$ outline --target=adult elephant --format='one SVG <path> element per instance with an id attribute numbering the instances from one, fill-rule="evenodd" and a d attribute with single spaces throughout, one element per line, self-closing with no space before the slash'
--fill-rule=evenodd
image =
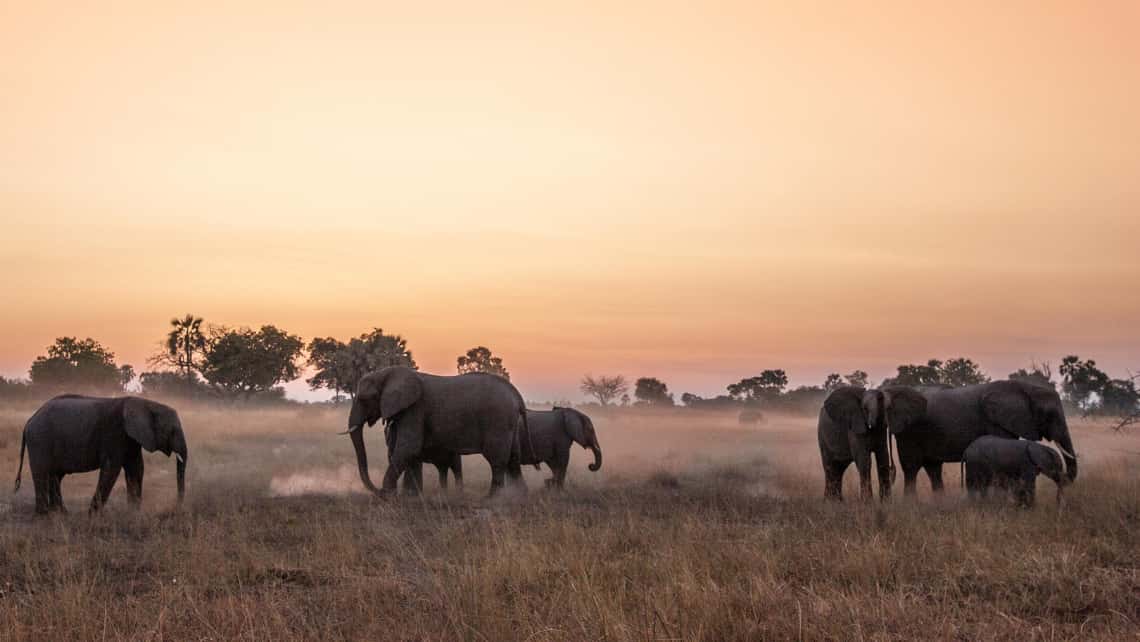
<path id="1" fill-rule="evenodd" d="M 1075 480 L 1077 473 L 1077 459 L 1059 395 L 1053 388 L 1027 382 L 1006 380 L 957 388 L 935 387 L 916 388 L 927 401 L 926 412 L 910 421 L 892 422 L 890 428 L 897 441 L 899 461 L 904 473 L 904 493 L 914 495 L 918 470 L 926 470 L 934 492 L 943 492 L 942 463 L 962 461 L 964 452 L 974 440 L 985 435 L 1033 441 L 1045 439 L 1054 442 L 1062 452 L 1069 481 Z"/>
<path id="2" fill-rule="evenodd" d="M 90 506 L 92 512 L 105 504 L 121 470 L 125 473 L 129 505 L 137 508 L 142 500 L 143 460 L 141 450 L 162 452 L 168 456 L 173 453 L 177 459 L 176 476 L 179 502 L 183 498 L 185 487 L 185 468 L 188 455 L 185 437 L 177 412 L 168 406 L 138 397 L 102 398 L 63 394 L 43 404 L 26 423 L 23 433 L 19 468 L 15 484 L 16 491 L 20 487 L 24 454 L 26 449 L 35 489 L 36 512 L 41 514 L 53 510 L 65 511 L 61 491 L 61 479 L 68 474 L 100 470 L 97 487 Z"/>
<path id="3" fill-rule="evenodd" d="M 580 411 L 569 408 L 554 407 L 551 411 L 527 411 L 528 433 L 521 436 L 521 464 L 528 465 L 546 464 L 551 468 L 552 477 L 546 481 L 546 486 L 563 487 L 570 456 L 571 446 L 575 443 L 593 452 L 594 461 L 587 467 L 595 472 L 602 467 L 602 453 L 594 427 L 589 417 Z"/>
<path id="4" fill-rule="evenodd" d="M 503 487 L 506 474 L 521 482 L 519 432 L 526 429 L 525 405 L 517 389 L 505 379 L 494 375 L 477 373 L 449 376 L 430 375 L 397 365 L 366 375 L 359 382 L 349 418 L 348 429 L 355 451 L 361 479 L 367 489 L 380 495 L 395 492 L 400 475 L 424 459 L 432 451 L 443 450 L 457 455 L 482 454 L 492 468 L 491 495 Z M 388 467 L 380 490 L 370 480 L 362 429 L 365 424 L 371 426 L 381 420 L 387 422 L 391 435 Z"/>
<path id="5" fill-rule="evenodd" d="M 829 393 L 820 411 L 817 430 L 818 440 L 825 479 L 825 497 L 841 501 L 843 476 L 849 465 L 854 461 L 860 476 L 862 498 L 869 499 L 872 495 L 871 470 L 871 455 L 875 457 L 881 500 L 889 498 L 893 477 L 894 467 L 890 456 L 888 426 L 897 423 L 908 423 L 925 412 L 926 399 L 914 389 L 894 385 L 877 391 L 855 386 L 842 386 Z"/>

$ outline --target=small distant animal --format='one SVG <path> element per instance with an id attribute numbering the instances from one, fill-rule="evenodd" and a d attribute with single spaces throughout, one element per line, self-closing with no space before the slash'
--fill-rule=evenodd
<path id="1" fill-rule="evenodd" d="M 65 511 L 60 488 L 64 475 L 99 470 L 100 474 L 90 510 L 95 511 L 105 504 L 120 472 L 125 472 L 128 503 L 137 508 L 141 500 L 143 473 L 142 450 L 174 454 L 177 460 L 177 489 L 180 502 L 184 494 L 186 462 L 188 455 L 185 437 L 177 412 L 169 406 L 137 397 L 101 398 L 72 395 L 62 395 L 45 402 L 26 423 L 22 439 L 20 461 L 15 488 L 20 489 L 24 453 L 26 449 L 34 484 L 36 512 L 42 514 L 54 510 Z"/>
<path id="2" fill-rule="evenodd" d="M 1063 486 L 1068 482 L 1068 477 L 1064 475 L 1064 465 L 1060 454 L 1055 450 L 1037 442 L 989 436 L 983 436 L 972 442 L 965 451 L 963 457 L 968 494 L 973 499 L 986 496 L 990 488 L 995 486 L 1005 488 L 1012 492 L 1019 506 L 1028 508 L 1034 506 L 1037 475 L 1043 474 L 1057 484 L 1057 503 L 1061 502 Z"/>
<path id="3" fill-rule="evenodd" d="M 764 422 L 765 420 L 763 413 L 758 410 L 742 410 L 738 417 L 738 422 L 745 425 L 752 424 L 759 424 Z"/>

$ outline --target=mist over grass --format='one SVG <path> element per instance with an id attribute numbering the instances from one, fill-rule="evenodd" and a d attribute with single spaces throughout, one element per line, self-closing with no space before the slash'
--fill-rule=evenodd
<path id="1" fill-rule="evenodd" d="M 424 496 L 379 502 L 362 490 L 345 427 L 345 410 L 326 407 L 179 406 L 191 449 L 186 503 L 175 511 L 174 460 L 147 454 L 142 512 L 129 511 L 121 481 L 104 513 L 92 519 L 85 513 L 98 473 L 68 476 L 63 488 L 69 515 L 35 519 L 31 481 L 15 496 L 0 493 L 0 637 L 7 639 L 618 639 L 1127 639 L 1140 633 L 1140 434 L 1116 434 L 1103 425 L 1072 420 L 1082 473 L 1060 510 L 1051 504 L 1051 482 L 1042 479 L 1038 508 L 1023 512 L 997 501 L 975 507 L 965 502 L 956 465 L 945 466 L 947 495 L 936 502 L 921 474 L 919 501 L 903 501 L 899 482 L 891 505 L 858 503 L 855 469 L 848 470 L 845 505 L 824 502 L 814 418 L 772 415 L 761 425 L 741 425 L 735 413 L 619 410 L 592 415 L 607 459 L 601 472 L 588 472 L 589 453 L 574 449 L 565 493 L 550 493 L 541 488 L 548 471 L 525 470 L 529 494 L 486 500 L 490 472 L 480 456 L 464 457 L 466 489 L 442 494 L 429 467 Z M 15 476 L 21 430 L 31 408 L 0 407 L 0 468 Z M 374 427 L 365 432 L 374 476 L 384 469 L 382 432 Z"/>

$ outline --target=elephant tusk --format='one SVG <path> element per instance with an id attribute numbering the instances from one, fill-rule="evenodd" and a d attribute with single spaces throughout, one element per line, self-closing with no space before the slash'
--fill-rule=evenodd
<path id="1" fill-rule="evenodd" d="M 178 463 L 185 463 L 185 460 L 181 454 L 175 452 L 175 456 Z"/>
<path id="2" fill-rule="evenodd" d="M 349 434 L 358 430 L 363 426 L 359 425 L 358 425 L 356 426 L 349 427 L 349 429 L 345 431 L 336 434 L 338 434 L 342 435 Z"/>
<path id="3" fill-rule="evenodd" d="M 1057 449 L 1064 455 L 1074 460 L 1078 459 L 1076 455 L 1068 451 L 1061 446 L 1057 445 Z"/>

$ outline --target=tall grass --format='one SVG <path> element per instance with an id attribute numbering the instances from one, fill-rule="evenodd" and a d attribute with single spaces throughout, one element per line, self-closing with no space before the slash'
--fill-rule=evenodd
<path id="1" fill-rule="evenodd" d="M 739 426 L 734 418 L 698 415 L 602 417 L 596 422 L 607 456 L 603 472 L 590 474 L 585 453 L 574 452 L 568 491 L 558 494 L 540 489 L 543 473 L 528 471 L 529 494 L 485 500 L 488 475 L 480 458 L 466 457 L 466 492 L 444 495 L 431 485 L 423 497 L 379 502 L 359 491 L 347 438 L 332 435 L 345 419 L 335 412 L 281 410 L 252 412 L 186 409 L 182 414 L 191 442 L 191 474 L 186 505 L 174 511 L 173 461 L 148 456 L 143 512 L 128 511 L 120 486 L 105 512 L 91 519 L 85 511 L 95 477 L 73 476 L 64 480 L 69 515 L 33 518 L 30 485 L 0 510 L 0 637 L 7 639 L 403 639 L 538 640 L 913 639 L 1128 639 L 1140 633 L 1140 470 L 1136 435 L 1112 435 L 1101 427 L 1078 425 L 1075 437 L 1086 463 L 1060 510 L 1049 502 L 1044 479 L 1038 508 L 1023 512 L 999 501 L 974 507 L 963 500 L 949 472 L 947 496 L 889 503 L 824 503 L 812 421 L 774 418 L 761 428 Z M 24 414 L 0 411 L 0 466 L 14 472 Z M 379 435 L 368 435 L 374 464 L 383 460 Z M 848 497 L 857 496 L 853 469 L 848 472 Z"/>

